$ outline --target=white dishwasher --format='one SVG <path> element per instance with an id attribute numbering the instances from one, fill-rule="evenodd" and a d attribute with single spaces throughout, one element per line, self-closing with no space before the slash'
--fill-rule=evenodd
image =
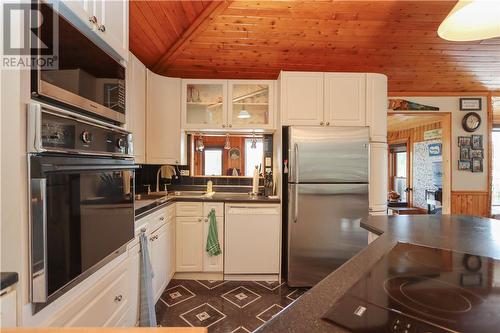
<path id="1" fill-rule="evenodd" d="M 272 204 L 225 204 L 225 235 L 224 274 L 240 274 L 244 275 L 273 274 L 279 274 L 280 262 L 280 228 L 281 222 L 280 205 Z"/>

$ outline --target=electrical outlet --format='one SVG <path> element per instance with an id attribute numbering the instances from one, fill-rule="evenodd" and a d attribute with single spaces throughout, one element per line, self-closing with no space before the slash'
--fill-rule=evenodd
<path id="1" fill-rule="evenodd" d="M 190 171 L 188 170 L 180 170 L 181 177 L 182 176 L 188 176 L 190 175 Z"/>

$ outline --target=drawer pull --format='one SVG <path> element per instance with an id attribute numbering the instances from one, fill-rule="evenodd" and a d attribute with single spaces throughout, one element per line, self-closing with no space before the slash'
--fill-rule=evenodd
<path id="1" fill-rule="evenodd" d="M 204 219 L 200 218 L 199 217 L 198 222 L 202 222 L 202 220 Z"/>
<path id="2" fill-rule="evenodd" d="M 165 218 L 164 217 L 160 217 L 160 221 L 164 221 Z"/>
<path id="3" fill-rule="evenodd" d="M 114 300 L 116 301 L 114 302 L 121 302 L 123 298 L 123 296 L 121 295 L 117 295 L 119 296 L 116 296 Z"/>

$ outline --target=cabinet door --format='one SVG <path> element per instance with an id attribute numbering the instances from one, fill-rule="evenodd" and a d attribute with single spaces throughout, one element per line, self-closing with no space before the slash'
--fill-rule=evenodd
<path id="1" fill-rule="evenodd" d="M 62 0 L 61 3 L 66 7 L 74 14 L 79 17 L 82 22 L 84 22 L 87 27 L 93 29 L 96 27 L 91 22 L 93 16 L 95 16 L 95 0 Z"/>
<path id="2" fill-rule="evenodd" d="M 388 110 L 387 102 L 388 98 L 387 93 L 387 76 L 380 74 L 367 74 L 366 91 L 366 103 L 367 125 L 370 126 L 370 141 L 375 142 L 387 142 L 387 108 Z"/>
<path id="3" fill-rule="evenodd" d="M 370 143 L 370 159 L 369 188 L 369 206 L 371 212 L 385 212 L 386 210 L 388 185 L 388 148 L 386 143 Z"/>
<path id="4" fill-rule="evenodd" d="M 182 127 L 185 129 L 219 129 L 227 127 L 227 80 L 182 80 Z"/>
<path id="5" fill-rule="evenodd" d="M 274 127 L 273 99 L 274 81 L 238 80 L 230 80 L 228 83 L 228 94 L 229 98 L 228 109 L 228 126 L 231 128 L 270 129 Z"/>
<path id="6" fill-rule="evenodd" d="M 176 217 L 176 271 L 181 272 L 200 272 L 203 268 L 203 219 L 200 217 Z"/>
<path id="7" fill-rule="evenodd" d="M 148 164 L 181 164 L 183 159 L 181 155 L 182 150 L 181 147 L 183 143 L 180 125 L 180 79 L 166 77 L 147 71 L 147 103 L 146 126 L 146 159 Z"/>
<path id="8" fill-rule="evenodd" d="M 12 328 L 17 326 L 17 297 L 16 290 L 12 290 L 0 296 L 0 319 L 1 327 L 6 328 Z"/>
<path id="9" fill-rule="evenodd" d="M 170 266 L 170 257 L 168 240 L 167 229 L 167 225 L 164 225 L 149 236 L 151 247 L 151 259 L 153 272 L 154 274 L 152 283 L 153 287 L 153 293 L 155 302 L 158 300 L 167 284 L 168 278 L 168 270 Z"/>
<path id="10" fill-rule="evenodd" d="M 146 148 L 145 144 L 146 118 L 146 68 L 131 52 L 127 69 L 127 96 L 128 100 L 127 109 L 127 123 L 128 129 L 133 133 L 133 144 L 135 163 L 145 163 Z"/>
<path id="11" fill-rule="evenodd" d="M 219 242 L 221 248 L 222 254 L 215 256 L 210 256 L 206 251 L 206 245 L 207 241 L 210 222 L 207 217 L 204 218 L 203 229 L 203 272 L 223 272 L 223 258 L 224 248 L 223 244 L 224 236 L 224 218 L 221 216 L 216 216 L 217 226 L 217 230 Z"/>
<path id="12" fill-rule="evenodd" d="M 176 267 L 176 254 L 175 223 L 175 219 L 172 219 L 171 221 L 167 223 L 167 236 L 169 251 L 168 250 L 169 255 L 169 259 L 168 264 L 169 264 L 167 272 L 167 286 L 170 281 L 175 273 Z"/>
<path id="13" fill-rule="evenodd" d="M 95 0 L 95 15 L 98 21 L 98 26 L 97 33 L 124 59 L 128 59 L 128 0 Z"/>
<path id="14" fill-rule="evenodd" d="M 319 125 L 323 122 L 324 92 L 323 81 L 324 83 L 323 73 L 311 72 L 281 72 L 281 90 L 280 94 L 281 102 L 281 116 L 283 125 Z"/>
<path id="15" fill-rule="evenodd" d="M 366 74 L 350 73 L 325 73 L 325 122 L 331 126 L 366 126 L 366 95 L 365 88 Z"/>

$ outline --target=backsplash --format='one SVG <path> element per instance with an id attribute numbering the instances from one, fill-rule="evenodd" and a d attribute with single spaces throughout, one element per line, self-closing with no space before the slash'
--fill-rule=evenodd
<path id="1" fill-rule="evenodd" d="M 240 192 L 249 192 L 249 189 L 252 185 L 252 178 L 212 177 L 208 178 L 202 177 L 180 176 L 180 170 L 189 170 L 189 166 L 175 166 L 177 173 L 179 178 L 165 179 L 160 178 L 160 184 L 159 189 L 162 190 L 165 183 L 169 191 L 176 190 L 204 190 L 207 182 L 212 179 L 215 191 Z M 136 170 L 135 184 L 136 186 L 136 193 L 146 193 L 146 185 L 151 185 L 151 190 L 156 191 L 156 178 L 160 165 L 141 165 L 141 168 Z M 260 179 L 260 186 L 263 186 L 263 179 Z"/>

